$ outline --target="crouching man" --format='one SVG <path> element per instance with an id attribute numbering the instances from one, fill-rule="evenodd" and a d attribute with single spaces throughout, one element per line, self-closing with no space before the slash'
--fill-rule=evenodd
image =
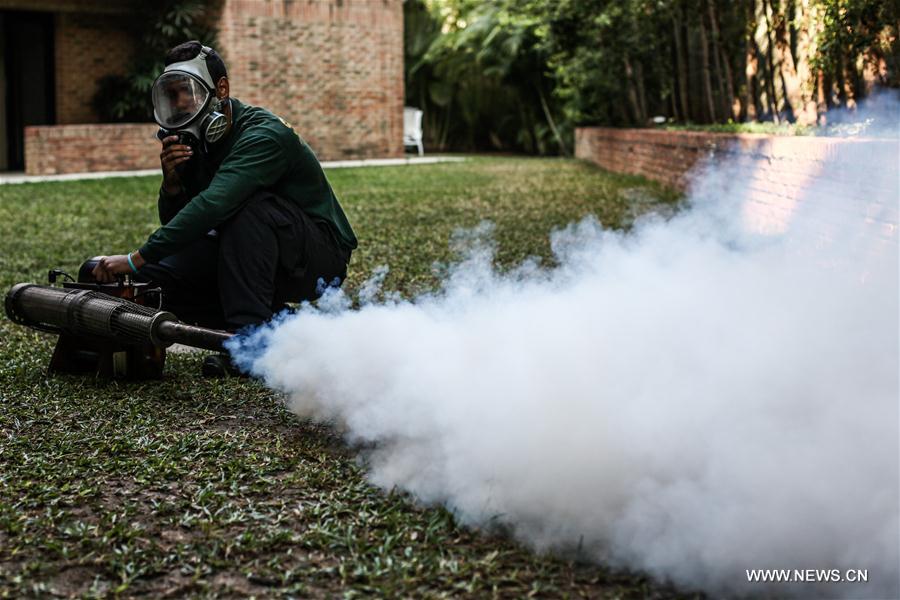
<path id="1" fill-rule="evenodd" d="M 163 289 L 164 307 L 182 320 L 203 326 L 233 330 L 262 323 L 290 302 L 316 299 L 327 286 L 341 285 L 352 250 L 358 246 L 356 237 L 314 153 L 284 120 L 261 108 L 244 104 L 229 96 L 229 81 L 224 63 L 215 51 L 193 40 L 171 49 L 165 59 L 166 68 L 152 87 L 154 117 L 160 128 L 163 179 L 158 202 L 161 225 L 141 247 L 129 254 L 102 257 L 92 273 L 101 282 L 129 273 L 139 280 L 154 282 Z M 208 356 L 203 367 L 204 374 L 212 376 L 235 372 L 226 356 Z"/>

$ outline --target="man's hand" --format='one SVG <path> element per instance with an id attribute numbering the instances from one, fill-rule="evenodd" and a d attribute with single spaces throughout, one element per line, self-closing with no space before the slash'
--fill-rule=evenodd
<path id="1" fill-rule="evenodd" d="M 162 150 L 160 156 L 161 164 L 164 178 L 163 187 L 166 192 L 170 194 L 176 194 L 180 192 L 182 187 L 180 178 L 174 167 L 190 159 L 193 153 L 192 149 L 188 145 L 178 144 L 178 136 L 173 135 L 166 137 L 162 140 Z"/>
<path id="2" fill-rule="evenodd" d="M 91 273 L 96 280 L 105 283 L 111 282 L 115 280 L 117 275 L 133 273 L 132 269 L 128 261 L 128 255 L 103 256 Z M 139 252 L 136 251 L 131 254 L 132 260 L 136 269 L 140 269 L 145 263 Z"/>

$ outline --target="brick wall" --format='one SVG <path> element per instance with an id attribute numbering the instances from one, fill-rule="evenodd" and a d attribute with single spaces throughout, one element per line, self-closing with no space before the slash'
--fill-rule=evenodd
<path id="1" fill-rule="evenodd" d="M 58 124 L 94 123 L 99 120 L 91 102 L 97 88 L 97 81 L 101 76 L 126 73 L 134 50 L 135 36 L 129 29 L 127 20 L 121 16 L 75 13 L 58 13 L 55 17 L 55 45 L 56 115 Z"/>
<path id="2" fill-rule="evenodd" d="M 684 189 L 687 182 L 685 175 L 701 160 L 737 141 L 743 140 L 750 145 L 764 143 L 768 136 L 746 135 L 739 136 L 698 132 L 680 132 L 642 129 L 619 129 L 593 127 L 576 129 L 575 153 L 577 158 L 588 160 L 610 171 L 640 175 L 679 189 Z"/>
<path id="3" fill-rule="evenodd" d="M 814 211 L 817 234 L 824 240 L 830 239 L 846 220 L 863 220 L 869 228 L 868 238 L 896 253 L 898 239 L 900 181 L 897 172 L 899 146 L 896 139 L 841 138 L 663 131 L 641 129 L 580 128 L 576 130 L 576 157 L 590 161 L 610 171 L 640 175 L 682 190 L 689 188 L 701 196 L 741 201 L 734 209 L 741 211 L 742 221 L 749 229 L 764 233 L 778 233 L 786 231 L 800 210 Z"/>
<path id="4" fill-rule="evenodd" d="M 79 125 L 33 126 L 25 128 L 26 173 L 35 175 L 86 172 L 126 170 L 159 168 L 159 145 L 155 137 L 158 126 L 150 124 L 97 124 L 93 125 L 79 124 Z"/>
<path id="5" fill-rule="evenodd" d="M 322 159 L 402 156 L 403 60 L 403 20 L 401 0 L 224 0 L 219 21 L 221 50 L 229 70 L 232 95 L 243 101 L 269 109 L 288 121 Z"/>
<path id="6" fill-rule="evenodd" d="M 57 122 L 61 124 L 98 122 L 98 118 L 91 106 L 97 79 L 104 75 L 125 73 L 135 42 L 135 36 L 129 30 L 129 16 L 141 0 L 0 0 L 0 10 L 16 10 L 54 13 L 54 40 Z"/>

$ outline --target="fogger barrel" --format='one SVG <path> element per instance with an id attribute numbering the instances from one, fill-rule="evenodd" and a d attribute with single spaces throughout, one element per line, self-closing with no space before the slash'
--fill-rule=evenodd
<path id="1" fill-rule="evenodd" d="M 5 308 L 7 315 L 13 322 L 39 330 L 112 340 L 125 344 L 151 344 L 163 348 L 175 343 L 216 351 L 222 351 L 224 342 L 232 337 L 230 333 L 193 326 L 180 322 L 175 315 L 92 290 L 68 289 L 25 283 L 21 283 L 12 287 L 6 295 Z"/>

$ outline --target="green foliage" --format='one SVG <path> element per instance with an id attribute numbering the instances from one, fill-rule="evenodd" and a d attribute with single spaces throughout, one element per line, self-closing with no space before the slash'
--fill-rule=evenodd
<path id="1" fill-rule="evenodd" d="M 541 154 L 564 152 L 571 138 L 556 121 L 558 117 L 550 91 L 553 85 L 547 75 L 546 56 L 541 47 L 537 35 L 538 22 L 534 17 L 516 9 L 515 1 L 477 2 L 473 0 L 411 0 L 405 4 L 407 104 L 421 108 L 425 113 L 425 131 L 429 144 L 440 148 L 521 150 Z"/>
<path id="2" fill-rule="evenodd" d="M 752 120 L 793 122 L 801 112 L 805 123 L 814 122 L 817 114 L 835 106 L 850 106 L 864 98 L 873 82 L 864 80 L 863 70 L 867 68 L 881 85 L 899 85 L 900 51 L 897 28 L 900 21 L 900 5 L 894 0 L 744 0 L 738 3 L 725 0 L 508 0 L 481 4 L 472 10 L 467 2 L 441 2 L 444 12 L 471 22 L 474 12 L 502 12 L 511 23 L 527 26 L 530 37 L 528 50 L 539 57 L 545 84 L 550 86 L 567 123 L 645 126 L 657 115 L 685 123 L 717 123 Z M 453 31 L 453 17 L 445 31 L 459 53 L 459 43 L 468 43 L 478 50 L 485 39 L 474 34 L 463 36 Z"/>
<path id="3" fill-rule="evenodd" d="M 675 56 L 674 30 L 681 28 L 696 29 L 706 8 L 706 0 L 564 0 L 548 3 L 537 0 L 523 0 L 525 9 L 539 16 L 545 25 L 543 38 L 558 85 L 554 93 L 563 101 L 568 118 L 580 124 L 645 125 L 653 115 L 672 115 L 676 91 L 677 66 Z M 735 38 L 732 13 L 736 4 L 719 2 L 723 33 L 729 32 Z M 720 43 L 729 44 L 728 39 L 723 35 Z"/>
<path id="4" fill-rule="evenodd" d="M 152 84 L 164 68 L 164 56 L 169 49 L 183 42 L 196 39 L 215 48 L 217 32 L 204 18 L 219 0 L 161 0 L 156 2 L 141 3 L 133 18 L 132 35 L 139 40 L 127 75 L 108 75 L 98 80 L 98 89 L 91 103 L 103 122 L 152 121 L 152 104 L 150 94 Z"/>
<path id="5" fill-rule="evenodd" d="M 816 54 L 813 58 L 813 65 L 827 77 L 835 80 L 840 79 L 848 68 L 848 62 L 860 56 L 867 65 L 878 67 L 878 62 L 883 61 L 887 64 L 889 81 L 883 82 L 895 86 L 900 86 L 900 46 L 897 42 L 897 27 L 900 22 L 900 5 L 894 0 L 821 0 L 817 3 L 822 13 L 822 29 Z M 894 24 L 893 34 L 885 31 L 887 24 Z M 853 67 L 850 73 L 858 79 L 861 73 Z"/>
<path id="6" fill-rule="evenodd" d="M 654 2 L 642 0 L 630 0 L 623 2 L 609 2 L 605 0 L 561 0 L 552 4 L 532 0 L 526 6 L 529 11 L 537 13 L 545 24 L 545 45 L 551 56 L 550 62 L 559 83 L 555 93 L 565 102 L 568 118 L 583 124 L 600 123 L 622 124 L 642 119 L 643 115 L 631 113 L 625 97 L 629 78 L 626 65 L 645 64 L 651 67 L 659 62 L 652 58 L 664 54 L 659 35 L 660 21 L 649 9 Z M 660 80 L 649 72 L 646 77 L 651 83 Z"/>

